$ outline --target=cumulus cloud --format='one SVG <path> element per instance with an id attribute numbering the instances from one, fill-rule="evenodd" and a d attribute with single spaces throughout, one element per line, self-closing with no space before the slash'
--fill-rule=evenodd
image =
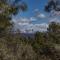
<path id="1" fill-rule="evenodd" d="M 38 20 L 34 17 L 30 17 L 30 21 L 35 21 Z"/>
<path id="2" fill-rule="evenodd" d="M 35 9 L 34 11 L 35 17 L 40 18 L 45 18 L 47 16 L 45 14 L 39 11 L 39 9 Z"/>
<path id="3" fill-rule="evenodd" d="M 20 23 L 22 22 L 18 23 L 18 25 L 28 25 L 30 23 Z"/>
<path id="4" fill-rule="evenodd" d="M 26 33 L 32 33 L 38 31 L 42 31 L 40 32 L 44 31 L 47 31 L 48 25 L 47 23 L 42 23 L 40 24 L 36 23 L 34 24 L 31 22 L 36 21 L 37 21 L 37 18 L 33 17 L 27 18 L 24 18 L 22 17 L 18 20 L 13 19 L 13 23 L 14 22 L 16 27 L 19 29 L 20 29 L 21 32 Z M 44 14 L 40 14 L 36 16 L 38 17 L 41 18 L 39 17 L 43 18 L 46 16 Z"/>
<path id="5" fill-rule="evenodd" d="M 21 24 L 24 25 L 24 24 L 28 24 L 33 23 L 31 22 L 38 20 L 34 17 L 26 18 L 21 17 L 21 18 L 17 20 L 15 19 L 12 20 L 13 22 L 21 25 Z"/>
<path id="6" fill-rule="evenodd" d="M 15 21 L 15 26 L 18 27 L 18 30 L 19 28 L 21 32 L 26 33 L 32 33 L 38 31 L 47 31 L 48 25 L 47 23 L 43 23 L 39 24 L 37 23 L 33 24 L 32 21 L 35 21 L 35 18 L 33 17 L 29 18 L 31 19 L 26 18 L 22 18 L 19 20 L 14 20 L 13 18 L 14 23 Z"/>
<path id="7" fill-rule="evenodd" d="M 43 14 L 41 13 L 36 16 L 39 18 L 43 18 L 47 17 Z"/>
<path id="8" fill-rule="evenodd" d="M 20 30 L 23 32 L 28 33 L 32 33 L 38 31 L 42 32 L 43 31 L 47 31 L 48 25 L 49 24 L 43 23 L 39 24 L 29 24 L 24 26 L 26 27 Z M 22 26 L 22 25 L 21 24 L 21 26 Z"/>
<path id="9" fill-rule="evenodd" d="M 51 18 L 49 21 L 49 23 L 54 22 L 60 23 L 60 22 L 59 18 Z"/>
<path id="10" fill-rule="evenodd" d="M 21 25 L 26 25 L 31 23 L 32 21 L 27 18 L 21 18 L 17 20 L 15 19 L 11 20 L 16 24 Z"/>
<path id="11" fill-rule="evenodd" d="M 60 16 L 60 11 L 58 11 L 52 10 L 51 12 L 51 16 Z"/>

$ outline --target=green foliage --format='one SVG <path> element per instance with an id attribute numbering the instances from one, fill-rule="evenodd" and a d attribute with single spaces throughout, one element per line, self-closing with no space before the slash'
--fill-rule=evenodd
<path id="1" fill-rule="evenodd" d="M 12 33 L 8 31 L 7 31 L 2 34 L 2 38 L 0 35 L 0 60 L 59 60 L 60 58 L 60 47 L 59 49 L 60 45 L 59 46 L 60 42 L 60 40 L 59 42 L 60 38 L 57 37 L 60 36 L 60 32 L 59 28 L 60 30 L 60 25 L 54 22 L 55 23 L 50 23 L 49 27 L 47 31 L 48 32 L 36 32 L 34 38 L 32 37 L 33 38 L 21 36 L 20 32 L 18 30 L 17 32 L 19 33 Z M 58 43 L 55 42 L 57 39 Z"/>
<path id="2" fill-rule="evenodd" d="M 55 43 L 60 44 L 60 24 L 58 23 L 53 22 L 49 25 L 48 32 L 50 41 L 51 40 Z"/>
<path id="3" fill-rule="evenodd" d="M 17 0 L 16 0 L 11 4 L 11 2 L 10 2 L 11 0 L 0 0 L 0 30 L 5 30 L 6 28 L 10 27 L 12 24 L 10 20 L 12 19 L 12 15 L 16 15 L 19 12 L 19 10 L 26 11 L 27 10 L 27 6 L 26 3 L 21 3 L 20 5 L 17 5 L 18 4 L 18 2 L 16 2 Z M 13 0 L 12 1 L 13 1 Z M 20 0 L 19 0 L 20 1 Z M 9 2 L 8 2 L 9 1 Z M 17 5 L 17 6 L 16 6 Z"/>
<path id="4" fill-rule="evenodd" d="M 16 5 L 18 1 L 19 0 L 15 0 L 12 5 L 7 2 L 7 0 L 0 0 L 0 12 L 1 10 L 0 15 L 0 60 L 59 60 L 60 58 L 60 23 L 57 23 L 53 22 L 49 24 L 49 29 L 48 27 L 47 32 L 36 32 L 34 36 L 35 37 L 29 38 L 31 37 L 27 37 L 21 36 L 20 31 L 15 32 L 17 33 L 12 33 L 8 30 L 7 29 L 12 25 L 10 21 L 11 21 L 11 15 L 15 15 L 19 12 L 17 11 L 20 10 L 25 11 L 27 9 L 27 5 L 24 3 L 18 6 L 16 6 Z M 8 0 L 10 1 L 12 0 Z"/>

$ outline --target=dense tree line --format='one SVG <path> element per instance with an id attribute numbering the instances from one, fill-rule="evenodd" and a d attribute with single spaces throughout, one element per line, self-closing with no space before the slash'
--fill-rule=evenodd
<path id="1" fill-rule="evenodd" d="M 9 32 L 10 33 L 7 32 L 3 34 L 6 34 L 2 36 L 0 35 L 1 36 L 0 39 L 0 59 L 3 60 L 59 60 L 60 58 L 60 24 L 53 22 L 51 24 L 50 22 L 49 29 L 48 27 L 47 32 L 36 32 L 34 35 L 34 37 L 26 37 L 26 38 L 23 36 L 21 36 L 20 32 L 13 34 Z"/>

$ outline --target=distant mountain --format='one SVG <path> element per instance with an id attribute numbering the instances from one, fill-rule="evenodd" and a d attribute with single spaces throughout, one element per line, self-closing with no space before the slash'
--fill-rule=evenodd
<path id="1" fill-rule="evenodd" d="M 34 37 L 34 33 L 21 33 L 21 36 L 26 37 L 32 37 L 30 38 Z"/>

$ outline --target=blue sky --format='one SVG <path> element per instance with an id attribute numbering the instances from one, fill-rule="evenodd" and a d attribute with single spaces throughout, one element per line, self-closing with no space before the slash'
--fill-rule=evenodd
<path id="1" fill-rule="evenodd" d="M 26 17 L 27 18 L 35 16 L 36 14 L 35 10 L 38 10 L 39 12 L 39 13 L 47 15 L 47 14 L 44 10 L 44 8 L 47 2 L 47 0 L 22 0 L 25 1 L 28 7 L 27 11 L 23 12 L 19 12 L 17 16 L 16 15 L 16 19 L 20 19 L 20 17 Z M 45 19 L 37 19 L 36 23 L 40 22 L 40 23 L 44 22 L 49 22 L 47 20 L 45 21 Z M 37 21 L 40 20 L 42 21 Z M 33 21 L 33 23 L 34 23 L 34 22 Z"/>
<path id="2" fill-rule="evenodd" d="M 56 22 L 57 18 L 58 17 L 54 18 L 56 17 L 50 17 L 50 14 L 44 11 L 44 8 L 48 1 L 49 0 L 22 0 L 25 1 L 28 7 L 27 11 L 23 12 L 19 12 L 13 19 L 17 27 L 18 24 L 18 28 L 24 32 L 27 32 L 25 31 L 30 32 L 33 30 L 36 31 L 46 31 L 48 26 L 48 24 L 50 21 L 51 20 L 55 20 Z"/>
<path id="3" fill-rule="evenodd" d="M 24 17 L 29 17 L 34 15 L 34 11 L 35 9 L 39 9 L 41 12 L 45 12 L 44 9 L 44 7 L 47 2 L 47 0 L 22 0 L 25 1 L 28 7 L 27 11 L 20 14 L 19 12 L 18 16 L 20 17 L 20 15 Z"/>

